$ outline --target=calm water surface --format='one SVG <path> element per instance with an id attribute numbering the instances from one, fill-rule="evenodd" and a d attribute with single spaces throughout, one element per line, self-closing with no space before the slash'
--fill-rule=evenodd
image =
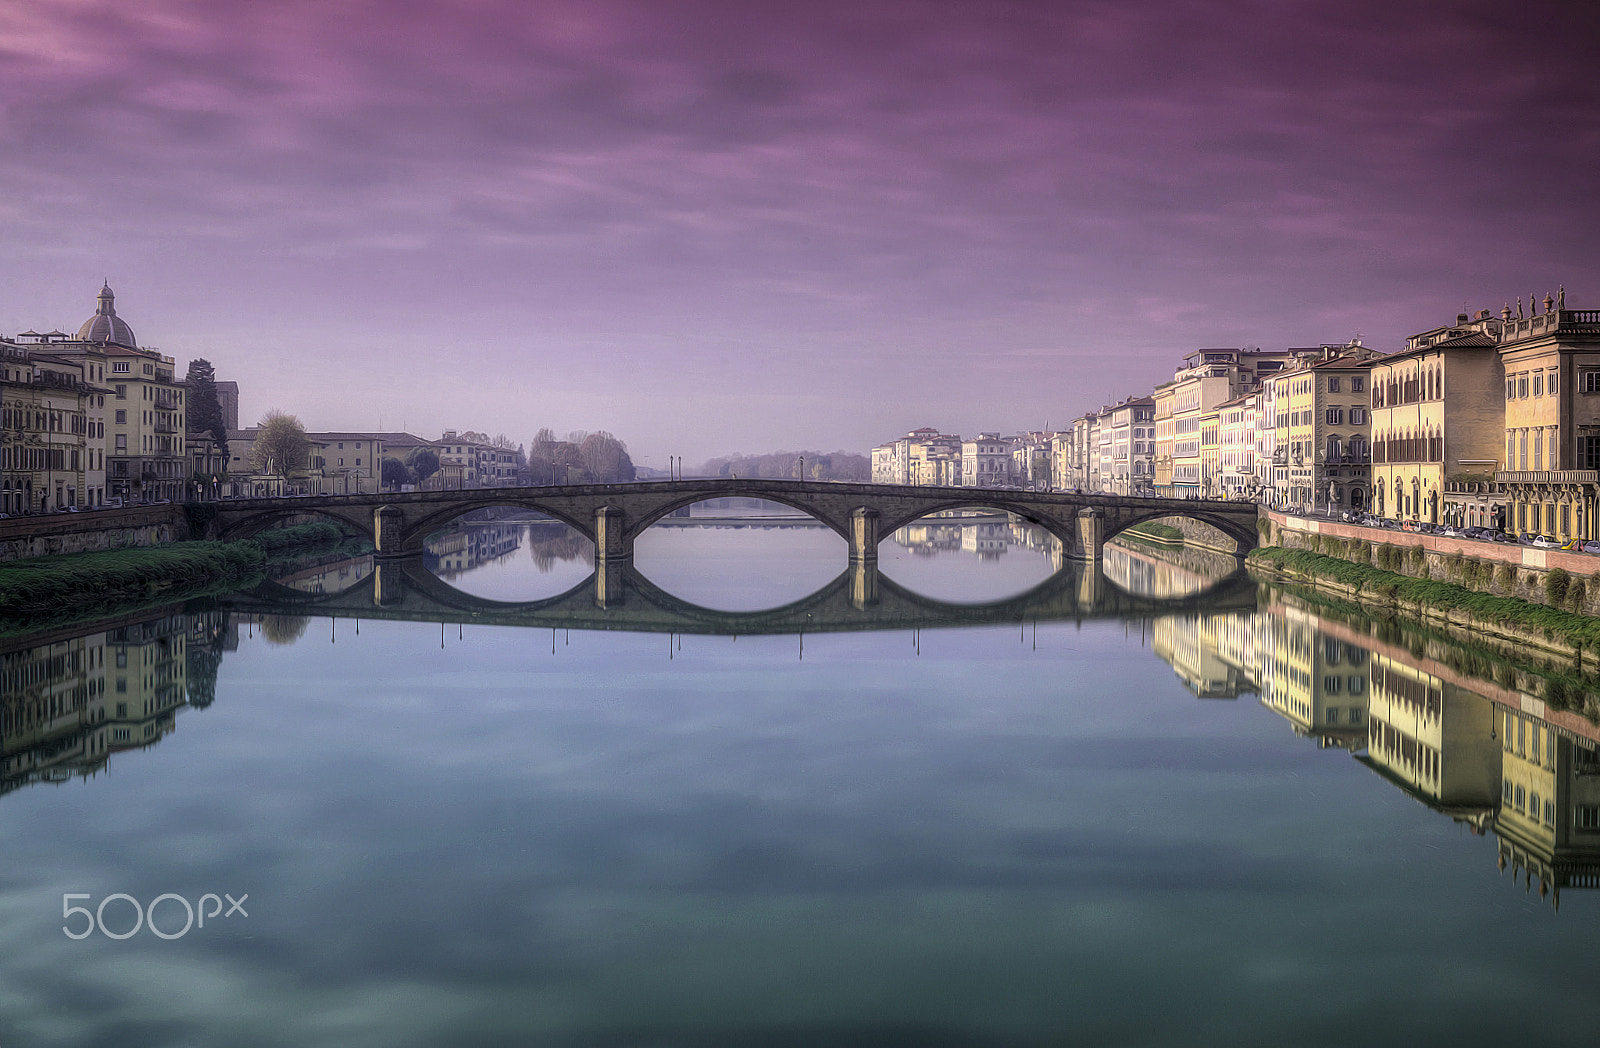
<path id="1" fill-rule="evenodd" d="M 0 1045 L 984 1045 L 1579 1044 L 1593 1027 L 1600 893 L 1576 886 L 1600 849 L 1577 825 L 1600 799 L 1581 719 L 1511 715 L 1519 686 L 1472 691 L 1407 652 L 1288 605 L 1254 611 L 798 636 L 718 636 L 537 630 L 289 616 L 174 615 L 88 636 L 6 646 Z M 655 530 L 639 543 L 638 566 L 656 585 L 692 602 L 733 611 L 772 607 L 804 596 L 844 570 L 844 544 L 825 529 L 711 526 Z M 949 600 L 989 601 L 1032 586 L 1053 571 L 1052 551 L 1023 535 L 996 553 L 994 531 L 955 545 L 944 523 L 884 543 L 884 573 L 907 587 Z M 498 600 L 541 600 L 585 583 L 589 554 L 521 524 L 438 546 L 431 563 L 454 587 Z M 247 894 L 246 911 L 174 937 L 68 938 L 62 916 L 64 893 L 151 900 Z M 118 899 L 102 912 L 113 933 L 133 925 L 132 903 Z M 155 922 L 168 935 L 183 925 L 183 906 L 168 900 Z M 329 570 L 301 588 L 340 584 Z"/>

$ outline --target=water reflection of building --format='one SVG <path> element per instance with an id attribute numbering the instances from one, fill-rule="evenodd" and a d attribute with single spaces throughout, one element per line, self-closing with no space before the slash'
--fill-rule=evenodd
<path id="1" fill-rule="evenodd" d="M 1272 656 L 1270 675 L 1264 675 L 1261 702 L 1288 720 L 1297 734 L 1318 739 L 1319 746 L 1336 746 L 1353 751 L 1364 746 L 1366 734 L 1368 655 L 1366 648 L 1318 631 L 1316 618 L 1279 606 L 1267 614 Z"/>
<path id="2" fill-rule="evenodd" d="M 1215 614 L 1185 614 L 1160 617 L 1153 624 L 1152 648 L 1157 655 L 1169 663 L 1177 676 L 1192 693 L 1201 698 L 1233 698 L 1257 691 L 1257 684 L 1246 664 L 1226 658 L 1222 653 L 1218 635 L 1219 624 L 1227 620 L 1251 620 L 1256 617 Z"/>
<path id="3" fill-rule="evenodd" d="M 1563 887 L 1600 888 L 1600 739 L 1579 735 L 1523 708 L 1521 704 L 1496 706 L 1493 715 L 1502 761 L 1498 811 L 1495 823 L 1501 865 L 1523 875 L 1530 888 L 1536 877 L 1540 896 L 1553 892 L 1556 905 Z M 1543 703 L 1528 703 L 1542 711 Z"/>
<path id="4" fill-rule="evenodd" d="M 442 578 L 449 579 L 480 565 L 506 556 L 520 548 L 527 523 L 510 523 L 471 524 L 454 528 L 431 537 L 425 545 L 424 560 L 429 569 Z"/>
<path id="5" fill-rule="evenodd" d="M 1259 613 L 1173 616 L 1156 621 L 1154 647 L 1196 696 L 1231 696 L 1256 686 L 1263 704 L 1288 720 L 1295 732 L 1344 749 L 1406 794 L 1478 832 L 1496 834 L 1501 868 L 1509 866 L 1528 887 L 1558 904 L 1563 888 L 1600 888 L 1600 726 L 1579 714 L 1553 708 L 1518 688 L 1556 687 L 1518 669 L 1510 675 L 1515 687 L 1494 678 L 1489 662 L 1478 677 L 1458 667 L 1438 638 L 1428 640 L 1418 655 L 1409 639 L 1389 640 L 1296 607 L 1275 603 Z M 1498 677 L 1511 668 L 1501 663 Z"/>
<path id="6" fill-rule="evenodd" d="M 1014 516 L 998 517 L 987 515 L 976 518 L 958 512 L 923 518 L 896 530 L 893 537 L 898 544 L 916 554 L 926 556 L 958 551 L 976 555 L 982 559 L 997 559 L 1013 546 L 1050 555 L 1057 570 L 1061 565 L 1062 549 L 1060 541 L 1046 530 Z"/>
<path id="7" fill-rule="evenodd" d="M 1501 772 L 1500 752 L 1493 739 L 1491 703 L 1487 699 L 1381 651 L 1370 658 L 1366 762 L 1375 770 L 1435 809 L 1482 828 L 1494 811 Z"/>
<path id="8" fill-rule="evenodd" d="M 221 639 L 220 616 L 190 615 L 176 611 L 72 638 L 48 640 L 0 651 L 0 793 L 41 781 L 57 782 L 98 773 L 113 753 L 150 746 L 174 729 L 176 711 L 188 701 L 188 646 L 191 634 Z M 209 684 L 214 688 L 214 666 Z"/>

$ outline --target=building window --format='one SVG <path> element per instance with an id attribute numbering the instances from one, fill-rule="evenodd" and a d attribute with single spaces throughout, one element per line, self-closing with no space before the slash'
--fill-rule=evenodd
<path id="1" fill-rule="evenodd" d="M 1526 398 L 1528 395 L 1528 376 L 1522 375 L 1517 378 L 1517 394 L 1518 398 Z"/>
<path id="2" fill-rule="evenodd" d="M 1341 379 L 1336 376 L 1329 376 L 1327 380 L 1327 392 L 1341 392 Z"/>
<path id="3" fill-rule="evenodd" d="M 115 411 L 115 423 L 119 425 L 124 425 L 127 421 L 127 413 L 125 409 L 119 409 Z"/>
<path id="4" fill-rule="evenodd" d="M 1600 392 L 1600 370 L 1585 370 L 1580 373 L 1581 381 L 1581 391 L 1587 393 L 1595 393 Z"/>
<path id="5" fill-rule="evenodd" d="M 1586 435 L 1583 439 L 1583 464 L 1582 468 L 1591 470 L 1600 468 L 1600 436 Z"/>
<path id="6" fill-rule="evenodd" d="M 1590 830 L 1600 829 L 1600 806 L 1584 805 L 1575 807 L 1575 825 L 1577 829 Z"/>
<path id="7" fill-rule="evenodd" d="M 115 387 L 116 399 L 126 399 L 127 396 L 126 391 L 127 388 L 125 384 L 117 384 Z"/>
<path id="8" fill-rule="evenodd" d="M 1343 408 L 1331 407 L 1326 410 L 1326 424 L 1331 425 L 1343 425 Z"/>
<path id="9" fill-rule="evenodd" d="M 130 363 L 127 361 L 114 361 L 112 367 L 113 373 L 125 374 L 130 372 Z"/>
<path id="10" fill-rule="evenodd" d="M 1536 372 L 1532 378 L 1532 395 L 1535 397 L 1543 396 L 1544 375 Z"/>

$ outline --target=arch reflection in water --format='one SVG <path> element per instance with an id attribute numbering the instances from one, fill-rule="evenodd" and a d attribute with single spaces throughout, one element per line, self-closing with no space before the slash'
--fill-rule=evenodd
<path id="1" fill-rule="evenodd" d="M 822 589 L 846 567 L 849 550 L 843 538 L 812 517 L 777 502 L 754 498 L 724 498 L 693 503 L 656 522 L 639 536 L 634 547 L 634 567 L 655 586 L 690 604 L 721 611 L 749 611 L 778 608 Z"/>
<path id="2" fill-rule="evenodd" d="M 1047 530 L 1004 512 L 978 506 L 948 510 L 921 519 L 897 530 L 879 545 L 879 566 L 884 576 L 909 590 L 940 601 L 980 603 L 1004 599 L 1027 591 L 1062 569 L 1064 562 L 1062 542 Z"/>
<path id="3" fill-rule="evenodd" d="M 449 585 L 472 596 L 503 602 L 529 602 L 547 599 L 568 591 L 592 572 L 594 543 L 564 523 L 520 510 L 516 519 L 460 520 L 428 537 L 423 558 L 424 567 Z"/>

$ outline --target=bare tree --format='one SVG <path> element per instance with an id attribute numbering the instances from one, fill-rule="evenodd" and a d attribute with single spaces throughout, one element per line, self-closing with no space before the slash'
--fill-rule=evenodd
<path id="1" fill-rule="evenodd" d="M 261 419 L 251 455 L 251 464 L 254 471 L 288 477 L 295 471 L 306 468 L 310 446 L 304 427 L 296 417 L 275 408 L 268 411 Z"/>

